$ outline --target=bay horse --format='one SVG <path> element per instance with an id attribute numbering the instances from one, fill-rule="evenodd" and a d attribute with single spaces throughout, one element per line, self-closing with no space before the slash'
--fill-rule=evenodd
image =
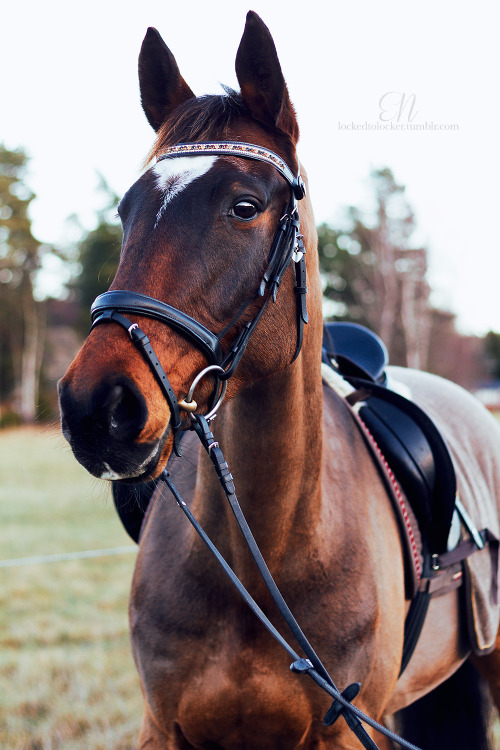
<path id="1" fill-rule="evenodd" d="M 224 453 L 246 517 L 274 579 L 305 633 L 340 686 L 362 683 L 355 705 L 377 720 L 415 704 L 406 726 L 415 742 L 423 738 L 419 730 L 429 723 L 428 749 L 488 747 L 478 711 L 482 699 L 472 672 L 457 683 L 472 652 L 464 632 L 460 589 L 432 599 L 417 647 L 406 670 L 399 677 L 406 613 L 404 557 L 400 533 L 384 481 L 343 398 L 323 383 L 321 374 L 322 298 L 314 221 L 305 172 L 296 155 L 299 130 L 272 38 L 262 19 L 250 11 L 236 58 L 236 72 L 241 91 L 196 98 L 182 77 L 173 56 L 156 30 L 149 28 L 140 52 L 139 72 L 142 107 L 157 136 L 148 167 L 119 203 L 124 238 L 119 267 L 107 298 L 122 301 L 99 312 L 99 319 L 60 384 L 61 425 L 77 459 L 96 477 L 136 486 L 160 478 L 173 452 L 185 454 L 177 478 L 182 495 L 228 563 L 267 614 L 273 611 L 271 598 L 239 534 L 210 461 L 194 442 L 189 407 L 205 414 L 213 409 L 223 380 L 228 388 L 212 429 Z M 150 750 L 170 749 L 241 750 L 248 748 L 352 749 L 360 745 L 344 720 L 325 727 L 321 720 L 331 701 L 314 683 L 289 671 L 290 660 L 239 597 L 160 482 L 143 526 L 130 601 L 131 642 L 146 704 L 138 746 Z M 484 409 L 457 386 L 423 373 L 397 370 L 396 377 L 410 387 L 414 400 L 437 410 L 456 438 L 457 450 L 496 499 L 500 485 L 500 431 Z M 497 703 L 500 697 L 499 647 L 477 660 Z M 285 216 L 294 233 L 295 245 L 270 270 L 270 253 Z M 453 700 L 454 720 L 438 730 L 448 700 Z M 307 277 L 307 315 L 304 309 L 305 279 L 292 273 L 293 262 Z M 196 404 L 189 387 L 200 372 L 206 375 L 196 385 Z M 216 363 L 222 360 L 229 364 L 224 375 Z M 426 694 L 429 703 L 417 709 Z"/>

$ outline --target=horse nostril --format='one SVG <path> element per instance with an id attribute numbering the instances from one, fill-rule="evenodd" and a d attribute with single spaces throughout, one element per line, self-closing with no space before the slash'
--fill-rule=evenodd
<path id="1" fill-rule="evenodd" d="M 122 385 L 116 385 L 111 388 L 109 393 L 104 400 L 103 405 L 103 409 L 108 418 L 109 426 L 113 427 L 117 426 L 117 419 L 115 414 L 124 398 L 125 391 Z"/>
<path id="2" fill-rule="evenodd" d="M 125 383 L 119 383 L 112 386 L 102 400 L 102 416 L 108 430 L 114 436 L 122 440 L 126 440 L 136 436 L 145 426 L 148 414 L 145 399 L 133 382 L 132 381 Z"/>

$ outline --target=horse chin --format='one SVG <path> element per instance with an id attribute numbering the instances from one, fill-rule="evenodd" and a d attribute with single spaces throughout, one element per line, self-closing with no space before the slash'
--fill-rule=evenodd
<path id="1" fill-rule="evenodd" d="M 173 445 L 173 438 L 169 429 L 167 434 L 158 441 L 158 445 L 155 451 L 150 455 L 149 459 L 142 463 L 135 472 L 126 476 L 122 475 L 112 476 L 107 477 L 101 474 L 99 478 L 114 481 L 125 484 L 139 484 L 157 479 L 162 473 L 166 467 L 172 451 Z"/>
<path id="2" fill-rule="evenodd" d="M 117 446 L 112 450 L 106 449 L 104 445 L 89 444 L 73 438 L 63 420 L 63 434 L 68 442 L 77 461 L 92 475 L 99 479 L 128 483 L 139 483 L 152 480 L 160 476 L 166 465 L 173 446 L 173 439 L 169 427 L 161 437 L 149 443 L 125 444 Z"/>
<path id="3" fill-rule="evenodd" d="M 147 458 L 137 467 L 121 473 L 114 471 L 109 464 L 103 461 L 104 471 L 100 474 L 99 478 L 104 480 L 121 482 L 126 483 L 141 483 L 156 478 L 162 471 L 156 472 L 161 454 L 160 443 Z"/>

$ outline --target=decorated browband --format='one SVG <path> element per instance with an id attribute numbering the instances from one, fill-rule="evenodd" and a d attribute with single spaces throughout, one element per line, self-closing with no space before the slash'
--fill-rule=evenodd
<path id="1" fill-rule="evenodd" d="M 176 156 L 217 155 L 224 154 L 235 155 L 268 163 L 275 167 L 291 186 L 297 200 L 302 199 L 306 194 L 305 185 L 300 175 L 295 176 L 285 162 L 275 152 L 256 145 L 242 142 L 224 141 L 215 141 L 203 143 L 183 143 L 169 147 L 158 157 L 157 161 Z"/>

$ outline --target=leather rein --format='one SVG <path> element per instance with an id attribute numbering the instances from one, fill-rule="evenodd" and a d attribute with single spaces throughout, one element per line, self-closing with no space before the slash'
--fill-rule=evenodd
<path id="1" fill-rule="evenodd" d="M 192 424 L 218 475 L 225 495 L 259 571 L 283 619 L 305 654 L 305 659 L 293 649 L 273 625 L 239 580 L 197 521 L 175 487 L 166 468 L 160 477 L 166 484 L 181 509 L 249 607 L 293 660 L 290 669 L 298 674 L 307 674 L 334 699 L 323 720 L 324 725 L 332 725 L 342 714 L 350 728 L 367 750 L 377 750 L 377 746 L 362 726 L 365 722 L 408 750 L 420 750 L 416 746 L 382 726 L 351 703 L 360 691 L 360 683 L 353 683 L 340 692 L 300 628 L 279 590 L 256 543 L 238 502 L 232 477 L 219 445 L 215 440 L 209 425 L 224 397 L 227 379 L 233 375 L 244 353 L 249 340 L 270 300 L 275 301 L 278 289 L 285 272 L 293 261 L 295 265 L 295 291 L 297 311 L 297 345 L 292 361 L 298 356 L 302 345 L 304 324 L 308 322 L 306 302 L 306 266 L 297 203 L 307 194 L 300 174 L 295 176 L 282 159 L 272 151 L 253 144 L 228 142 L 181 144 L 168 148 L 157 160 L 180 156 L 196 156 L 202 154 L 235 155 L 272 164 L 290 185 L 290 200 L 275 232 L 268 258 L 268 264 L 255 295 L 223 330 L 215 334 L 189 315 L 166 303 L 144 294 L 122 290 L 112 290 L 98 296 L 91 307 L 92 329 L 99 324 L 114 322 L 126 329 L 132 341 L 152 370 L 168 403 L 171 414 L 170 424 L 174 439 L 174 450 L 177 456 L 182 456 L 180 444 L 181 427 L 180 410 L 189 411 Z M 186 398 L 179 402 L 148 337 L 137 324 L 130 321 L 124 313 L 139 315 L 155 319 L 171 327 L 197 346 L 210 364 L 196 376 Z M 197 406 L 193 396 L 196 385 L 208 373 L 216 374 L 217 383 L 212 407 L 206 415 L 194 414 Z M 224 354 L 222 341 L 256 298 L 264 298 L 256 316 L 244 324 L 229 350 Z"/>

